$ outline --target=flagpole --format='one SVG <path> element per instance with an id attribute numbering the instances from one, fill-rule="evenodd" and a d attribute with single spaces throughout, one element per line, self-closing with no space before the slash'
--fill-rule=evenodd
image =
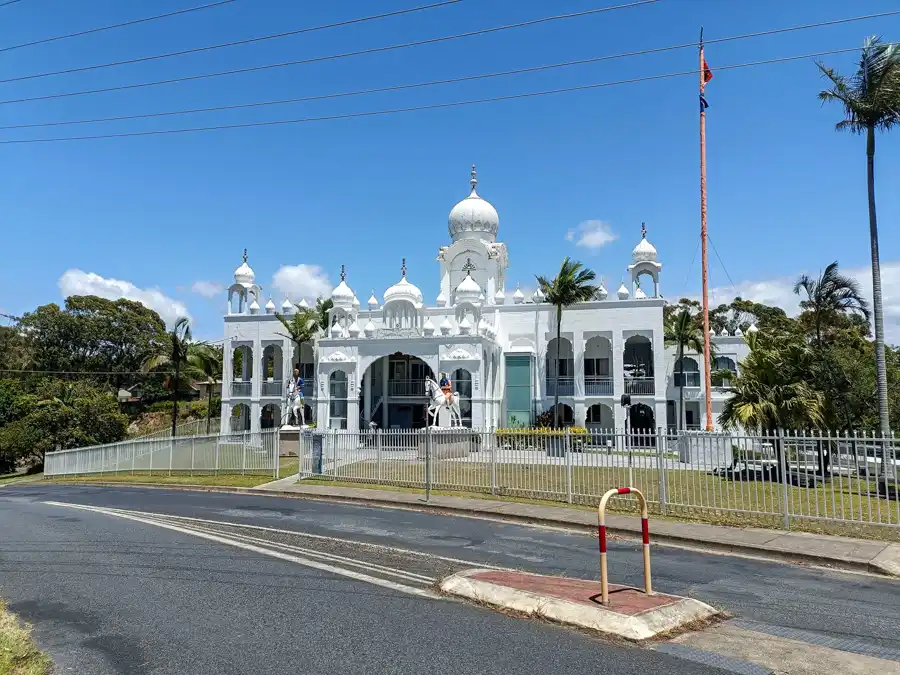
<path id="1" fill-rule="evenodd" d="M 701 225 L 702 281 L 702 310 L 704 345 L 703 359 L 704 363 L 705 399 L 706 413 L 706 431 L 713 431 L 711 391 L 710 340 L 709 325 L 708 287 L 707 220 L 706 152 L 706 122 L 705 101 L 703 97 L 706 81 L 706 70 L 703 46 L 703 32 L 701 27 L 699 50 L 699 84 L 701 101 L 700 110 L 700 203 Z"/>

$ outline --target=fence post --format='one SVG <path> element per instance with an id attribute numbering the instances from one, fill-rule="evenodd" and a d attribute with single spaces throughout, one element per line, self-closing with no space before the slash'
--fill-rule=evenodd
<path id="1" fill-rule="evenodd" d="M 247 442 L 247 433 L 245 430 L 242 434 L 242 440 L 241 444 L 242 450 L 241 475 L 245 475 L 246 460 Z"/>
<path id="2" fill-rule="evenodd" d="M 214 475 L 218 475 L 219 462 L 220 454 L 220 446 L 221 436 L 217 436 L 216 439 L 215 449 L 214 466 Z"/>
<path id="3" fill-rule="evenodd" d="M 115 447 L 116 452 L 115 469 L 115 474 L 118 475 L 119 471 L 119 461 L 120 463 L 119 455 L 120 445 L 118 442 Z"/>
<path id="4" fill-rule="evenodd" d="M 377 455 L 376 460 L 376 471 L 377 481 L 381 483 L 383 474 L 382 465 L 383 439 L 382 429 L 378 428 L 376 431 L 376 451 Z"/>
<path id="5" fill-rule="evenodd" d="M 426 442 L 425 465 L 425 500 L 426 502 L 430 500 L 431 485 L 431 465 L 432 443 L 432 431 L 431 427 L 426 427 Z"/>
<path id="6" fill-rule="evenodd" d="M 132 463 L 131 470 L 131 475 L 134 475 L 135 471 L 136 453 L 135 441 L 132 441 L 131 444 Z"/>
<path id="7" fill-rule="evenodd" d="M 665 455 L 667 436 L 664 427 L 658 427 L 657 446 L 658 477 L 659 483 L 659 506 L 661 515 L 666 515 L 667 511 L 667 482 Z"/>
<path id="8" fill-rule="evenodd" d="M 194 469 L 195 457 L 195 436 L 191 436 L 191 452 L 190 471 L 190 475 L 192 478 Z"/>
<path id="9" fill-rule="evenodd" d="M 497 495 L 499 488 L 497 478 L 497 452 L 500 444 L 496 434 L 496 430 L 494 428 L 491 445 L 491 495 Z"/>
<path id="10" fill-rule="evenodd" d="M 155 447 L 155 442 L 151 441 L 150 445 L 149 460 L 149 476 L 152 476 L 153 464 L 153 456 Z"/>
<path id="11" fill-rule="evenodd" d="M 280 427 L 277 427 L 273 435 L 274 446 L 273 449 L 273 477 L 277 480 L 280 476 Z M 299 442 L 298 444 L 298 451 L 299 449 Z"/>
<path id="12" fill-rule="evenodd" d="M 790 478 L 789 476 L 786 447 L 785 448 L 783 430 L 779 428 L 777 431 L 777 438 L 776 442 L 779 459 L 779 467 L 781 476 L 782 498 L 783 526 L 785 530 L 790 530 L 789 488 L 788 487 Z"/>
<path id="13" fill-rule="evenodd" d="M 566 460 L 566 485 L 567 503 L 571 504 L 573 501 L 573 485 L 572 448 L 571 444 L 572 442 L 570 428 L 567 427 L 565 431 L 564 452 Z"/>

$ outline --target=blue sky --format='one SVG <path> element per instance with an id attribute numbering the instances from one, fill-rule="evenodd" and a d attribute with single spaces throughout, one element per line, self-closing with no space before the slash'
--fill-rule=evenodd
<path id="1" fill-rule="evenodd" d="M 667 298 L 699 293 L 698 114 L 695 76 L 520 100 L 378 117 L 217 132 L 48 144 L 2 145 L 0 205 L 4 237 L 0 308 L 17 314 L 73 291 L 136 297 L 169 316 L 187 310 L 201 338 L 219 338 L 226 288 L 246 246 L 259 282 L 280 306 L 286 288 L 311 294 L 337 281 L 341 263 L 362 302 L 398 279 L 401 257 L 407 257 L 410 278 L 431 299 L 438 292 L 437 246 L 447 243 L 446 213 L 467 194 L 469 166 L 477 163 L 480 193 L 500 211 L 500 237 L 510 248 L 509 290 L 555 270 L 566 254 L 579 258 L 617 287 L 644 222 L 664 264 L 660 287 Z M 864 140 L 832 130 L 842 111 L 815 100 L 823 84 L 812 60 L 716 72 L 718 66 L 858 46 L 869 33 L 900 40 L 900 15 L 777 36 L 712 45 L 706 54 L 715 76 L 708 88 L 709 227 L 721 263 L 711 250 L 711 283 L 716 301 L 736 294 L 791 306 L 790 281 L 834 260 L 869 284 Z M 142 113 L 340 92 L 504 70 L 690 42 L 704 24 L 707 39 L 896 9 L 896 1 L 663 0 L 654 4 L 438 44 L 301 66 L 127 91 L 0 106 L 0 126 Z M 159 61 L 0 85 L 0 101 L 312 57 L 434 37 L 613 4 L 614 0 L 463 0 L 460 4 L 395 18 Z M 295 0 L 238 0 L 222 7 L 2 54 L 0 79 L 213 44 L 424 4 L 423 0 L 314 2 Z M 423 89 L 253 109 L 92 125 L 0 131 L 0 139 L 51 137 L 262 121 L 431 104 L 662 74 L 695 68 L 697 50 L 688 49 L 562 69 Z M 0 47 L 200 4 L 200 0 L 26 0 L 0 9 Z M 900 132 L 878 137 L 877 188 L 889 336 L 900 342 L 900 189 Z M 849 73 L 855 55 L 826 56 L 827 63 Z"/>

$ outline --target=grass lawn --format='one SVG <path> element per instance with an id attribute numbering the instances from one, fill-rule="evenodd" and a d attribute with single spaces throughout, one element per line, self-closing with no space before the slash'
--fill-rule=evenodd
<path id="1" fill-rule="evenodd" d="M 878 495 L 876 486 L 858 478 L 836 476 L 817 488 L 787 486 L 787 496 L 792 528 L 804 531 L 900 542 L 900 502 Z M 667 470 L 665 474 L 666 515 L 690 520 L 726 525 L 781 528 L 785 487 L 780 483 L 743 480 L 728 480 L 699 471 Z M 604 492 L 614 487 L 629 486 L 638 488 L 650 502 L 651 512 L 660 513 L 660 473 L 657 469 L 613 467 L 571 467 L 571 479 L 565 465 L 526 465 L 496 464 L 496 496 L 517 498 L 551 504 L 567 501 L 570 483 L 573 505 L 595 507 Z M 425 467 L 421 462 L 406 462 L 366 460 L 337 468 L 334 479 L 361 485 L 398 485 L 422 491 Z M 490 463 L 439 461 L 432 466 L 432 484 L 435 489 L 454 495 L 476 496 L 480 493 L 490 497 L 492 468 Z M 637 513 L 637 503 L 631 498 L 616 498 L 609 503 L 610 512 Z"/>
<path id="2" fill-rule="evenodd" d="M 51 668 L 51 660 L 37 649 L 31 638 L 29 627 L 21 624 L 14 615 L 7 611 L 5 603 L 0 600 L 0 675 L 45 675 L 49 673 Z"/>

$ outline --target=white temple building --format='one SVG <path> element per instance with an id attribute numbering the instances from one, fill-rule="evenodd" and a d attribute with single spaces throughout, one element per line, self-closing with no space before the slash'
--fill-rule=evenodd
<path id="1" fill-rule="evenodd" d="M 328 331 L 312 346 L 305 344 L 299 349 L 281 333 L 286 332 L 275 313 L 292 314 L 296 304 L 288 297 L 277 305 L 271 297 L 261 308 L 262 294 L 245 254 L 228 291 L 222 409 L 222 431 L 254 431 L 286 423 L 286 384 L 296 363 L 305 381 L 306 417 L 322 427 L 354 430 L 374 422 L 380 429 L 425 427 L 425 378 L 447 373 L 460 397 L 464 425 L 480 428 L 531 426 L 539 414 L 552 408 L 558 386 L 561 419 L 567 424 L 605 429 L 625 427 L 625 410 L 619 404 L 621 394 L 632 395 L 631 425 L 636 428 L 675 427 L 678 414 L 680 380 L 674 352 L 664 345 L 661 261 L 644 228 L 627 267 L 629 278 L 611 296 L 602 284 L 595 298 L 563 310 L 558 360 L 555 307 L 546 303 L 540 289 L 528 298 L 505 278 L 509 262 L 507 245 L 498 240 L 499 214 L 478 192 L 474 165 L 469 195 L 453 207 L 449 215 L 449 242 L 437 250 L 441 289 L 433 302 L 428 302 L 413 281 L 405 258 L 398 267 L 398 280 L 378 298 L 373 290 L 364 307 L 357 296 L 353 271 L 341 268 L 340 283 L 333 289 Z M 706 426 L 701 356 L 684 356 L 685 421 L 690 429 Z M 714 336 L 717 358 L 713 370 L 736 369 L 749 350 L 741 334 Z M 726 397 L 728 381 L 713 381 L 713 417 L 717 416 Z M 545 269 L 557 268 L 557 261 L 547 261 Z"/>

